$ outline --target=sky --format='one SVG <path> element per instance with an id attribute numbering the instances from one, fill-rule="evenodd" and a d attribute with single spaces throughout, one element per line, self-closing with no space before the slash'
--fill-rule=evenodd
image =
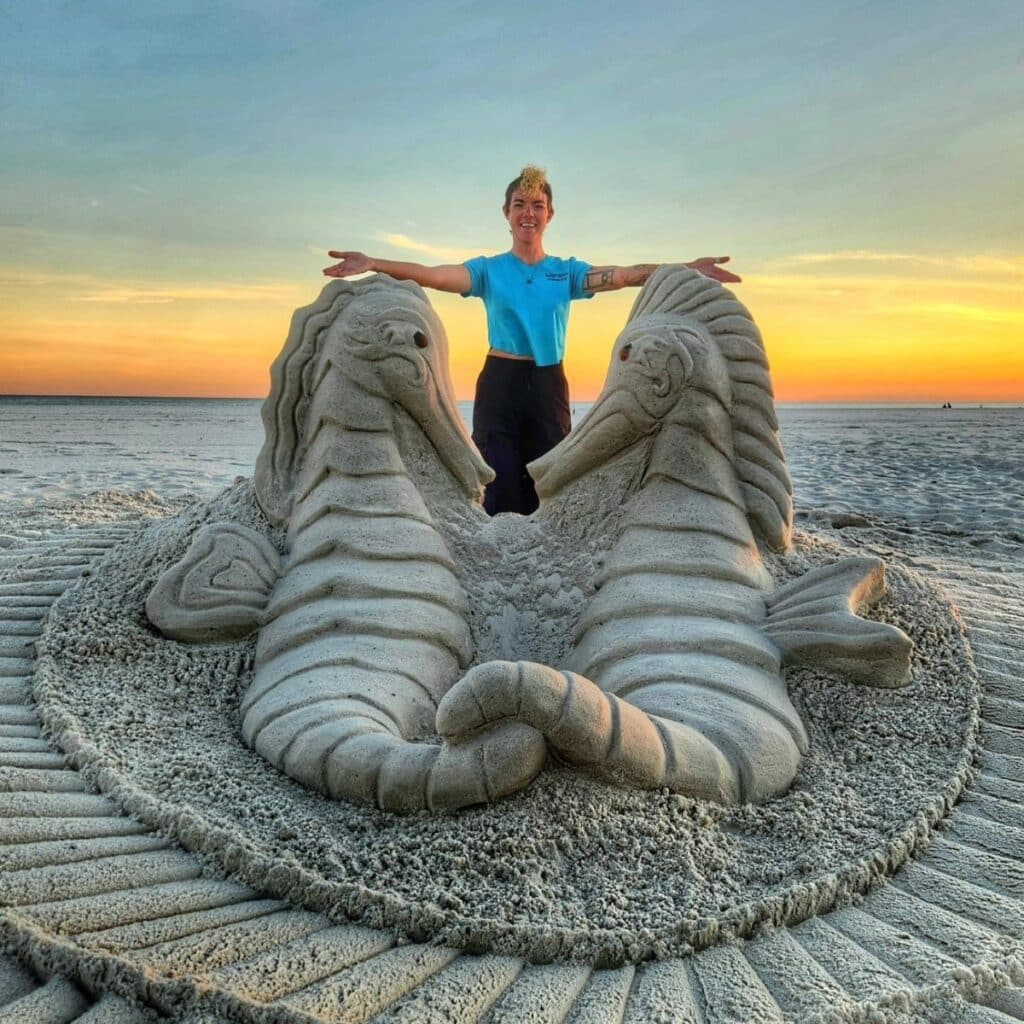
<path id="1" fill-rule="evenodd" d="M 339 2 L 66 3 L 0 2 L 0 393 L 228 396 L 262 397 L 293 310 L 317 297 L 328 248 L 356 249 L 384 258 L 444 264 L 509 248 L 501 208 L 505 185 L 529 162 L 548 169 L 557 213 L 545 236 L 546 251 L 599 265 L 681 261 L 728 254 L 744 281 L 734 289 L 762 328 L 779 401 L 1024 401 L 1024 3 L 1006 2 L 641 2 Z M 576 400 L 595 396 L 636 292 L 628 290 L 573 304 L 566 367 Z M 480 301 L 435 293 L 430 297 L 446 325 L 457 392 L 469 399 L 486 350 L 486 323 Z"/>

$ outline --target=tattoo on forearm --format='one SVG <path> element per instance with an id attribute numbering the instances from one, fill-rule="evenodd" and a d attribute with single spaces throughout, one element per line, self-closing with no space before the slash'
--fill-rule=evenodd
<path id="1" fill-rule="evenodd" d="M 593 292 L 616 289 L 626 286 L 638 286 L 644 284 L 659 266 L 658 264 L 639 264 L 627 267 L 600 267 L 592 268 L 584 277 L 584 287 L 586 291 Z"/>
<path id="2" fill-rule="evenodd" d="M 594 268 L 585 275 L 584 282 L 584 290 L 590 292 L 594 292 L 608 289 L 614 287 L 614 268 Z"/>

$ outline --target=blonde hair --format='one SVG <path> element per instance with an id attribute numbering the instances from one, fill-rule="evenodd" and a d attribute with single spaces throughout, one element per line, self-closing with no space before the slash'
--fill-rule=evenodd
<path id="1" fill-rule="evenodd" d="M 553 209 L 553 194 L 545 170 L 534 165 L 527 165 L 522 170 L 519 176 L 509 183 L 505 191 L 504 209 L 507 211 L 510 205 L 512 194 L 519 188 L 527 197 L 542 193 L 547 196 L 549 204 Z"/>

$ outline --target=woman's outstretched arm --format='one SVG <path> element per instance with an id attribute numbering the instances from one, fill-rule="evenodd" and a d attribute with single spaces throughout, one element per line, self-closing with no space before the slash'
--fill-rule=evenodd
<path id="1" fill-rule="evenodd" d="M 363 253 L 330 250 L 327 255 L 341 261 L 324 269 L 322 274 L 332 277 L 342 278 L 373 271 L 385 274 L 397 280 L 410 280 L 431 289 L 457 293 L 468 292 L 471 286 L 471 276 L 465 266 L 459 264 L 453 265 L 428 266 L 416 263 L 385 260 L 369 256 Z"/>
<path id="2" fill-rule="evenodd" d="M 584 278 L 584 289 L 588 292 L 610 291 L 632 286 L 642 286 L 661 264 L 639 264 L 631 266 L 608 266 L 592 267 Z M 721 283 L 739 283 L 742 279 L 720 265 L 729 262 L 730 257 L 704 257 L 684 264 L 704 275 Z"/>

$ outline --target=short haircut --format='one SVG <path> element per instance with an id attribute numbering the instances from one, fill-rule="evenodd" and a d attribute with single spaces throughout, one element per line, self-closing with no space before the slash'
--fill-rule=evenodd
<path id="1" fill-rule="evenodd" d="M 521 189 L 527 196 L 542 192 L 547 196 L 549 205 L 553 210 L 553 195 L 551 186 L 543 169 L 532 165 L 528 165 L 522 169 L 520 175 L 510 182 L 505 191 L 505 200 L 503 208 L 507 211 L 510 205 L 512 195 L 517 189 Z"/>

